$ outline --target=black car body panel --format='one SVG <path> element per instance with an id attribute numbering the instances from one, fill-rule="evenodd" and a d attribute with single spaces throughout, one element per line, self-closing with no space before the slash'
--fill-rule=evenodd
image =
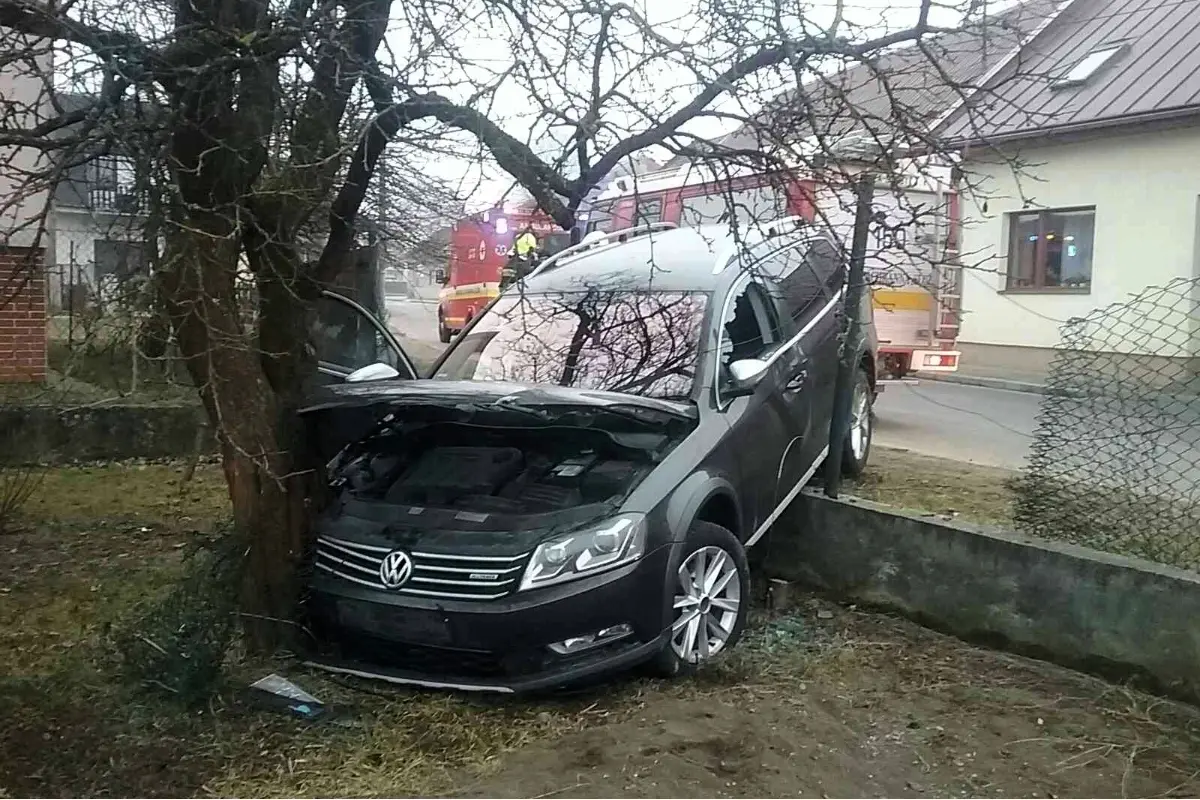
<path id="1" fill-rule="evenodd" d="M 556 686 L 654 657 L 670 632 L 674 581 L 689 530 L 698 518 L 725 527 L 749 547 L 759 540 L 817 469 L 827 453 L 845 292 L 844 263 L 826 240 L 808 231 L 764 239 L 755 246 L 735 246 L 727 230 L 702 228 L 659 232 L 577 255 L 512 287 L 472 321 L 426 378 L 329 386 L 307 412 L 339 497 L 318 521 L 308 611 L 322 647 L 312 661 L 338 671 L 427 686 L 517 691 Z M 592 539 L 614 520 L 610 535 L 643 548 L 618 566 L 527 589 L 539 544 Z M 873 383 L 875 331 L 867 324 L 865 339 L 852 345 Z M 729 368 L 736 362 L 755 368 L 750 384 L 737 384 Z M 402 567 L 404 578 L 390 589 L 384 581 Z M 613 391 L 636 383 L 646 391 Z"/>

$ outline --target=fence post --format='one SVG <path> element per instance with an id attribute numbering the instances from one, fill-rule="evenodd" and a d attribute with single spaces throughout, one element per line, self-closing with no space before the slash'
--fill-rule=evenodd
<path id="1" fill-rule="evenodd" d="M 855 189 L 856 210 L 849 262 L 849 270 L 845 302 L 846 320 L 835 389 L 832 420 L 829 435 L 829 452 L 826 459 L 824 492 L 827 496 L 836 499 L 840 488 L 843 451 L 850 421 L 855 373 L 857 369 L 855 349 L 863 334 L 864 323 L 861 312 L 865 287 L 865 256 L 873 204 L 875 177 L 868 171 L 863 171 L 858 177 Z"/>

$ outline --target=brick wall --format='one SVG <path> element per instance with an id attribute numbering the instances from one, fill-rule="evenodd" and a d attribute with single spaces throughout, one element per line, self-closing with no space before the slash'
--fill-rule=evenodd
<path id="1" fill-rule="evenodd" d="M 40 383 L 45 381 L 47 366 L 47 321 L 45 301 L 46 290 L 40 250 L 0 247 L 0 383 Z"/>

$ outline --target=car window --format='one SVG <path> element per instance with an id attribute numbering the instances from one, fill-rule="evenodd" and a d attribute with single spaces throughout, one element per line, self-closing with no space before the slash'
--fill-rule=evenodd
<path id="1" fill-rule="evenodd" d="M 349 372 L 374 363 L 384 363 L 400 370 L 399 355 L 372 321 L 361 311 L 348 304 L 323 296 L 318 302 L 316 312 L 312 320 L 310 338 L 318 359 Z"/>
<path id="2" fill-rule="evenodd" d="M 770 279 L 777 287 L 784 307 L 799 328 L 822 308 L 841 286 L 845 272 L 839 252 L 831 243 L 819 239 L 806 246 L 791 247 L 768 254 L 757 263 L 754 268 Z"/>
<path id="3" fill-rule="evenodd" d="M 433 376 L 437 379 L 509 381 L 621 392 L 664 398 L 688 398 L 692 393 L 708 296 L 704 293 L 598 289 L 503 296 L 454 345 Z"/>
<path id="4" fill-rule="evenodd" d="M 735 361 L 752 358 L 766 358 L 781 342 L 781 332 L 769 298 L 761 283 L 751 281 L 738 291 L 727 309 L 722 330 L 721 343 L 721 355 L 723 372 Z"/>

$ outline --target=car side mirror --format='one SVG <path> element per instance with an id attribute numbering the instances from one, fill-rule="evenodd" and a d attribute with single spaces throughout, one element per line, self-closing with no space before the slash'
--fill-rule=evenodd
<path id="1" fill-rule="evenodd" d="M 437 269 L 435 273 L 435 281 L 439 284 L 444 286 L 447 282 L 447 275 L 445 269 Z"/>
<path id="2" fill-rule="evenodd" d="M 355 370 L 345 377 L 345 382 L 358 382 L 393 379 L 399 376 L 398 370 L 387 364 L 377 362 Z"/>
<path id="3" fill-rule="evenodd" d="M 752 394 L 757 386 L 761 382 L 768 372 L 768 365 L 765 361 L 758 359 L 743 359 L 733 362 L 728 368 L 731 381 L 731 390 L 730 395 L 734 397 Z"/>

